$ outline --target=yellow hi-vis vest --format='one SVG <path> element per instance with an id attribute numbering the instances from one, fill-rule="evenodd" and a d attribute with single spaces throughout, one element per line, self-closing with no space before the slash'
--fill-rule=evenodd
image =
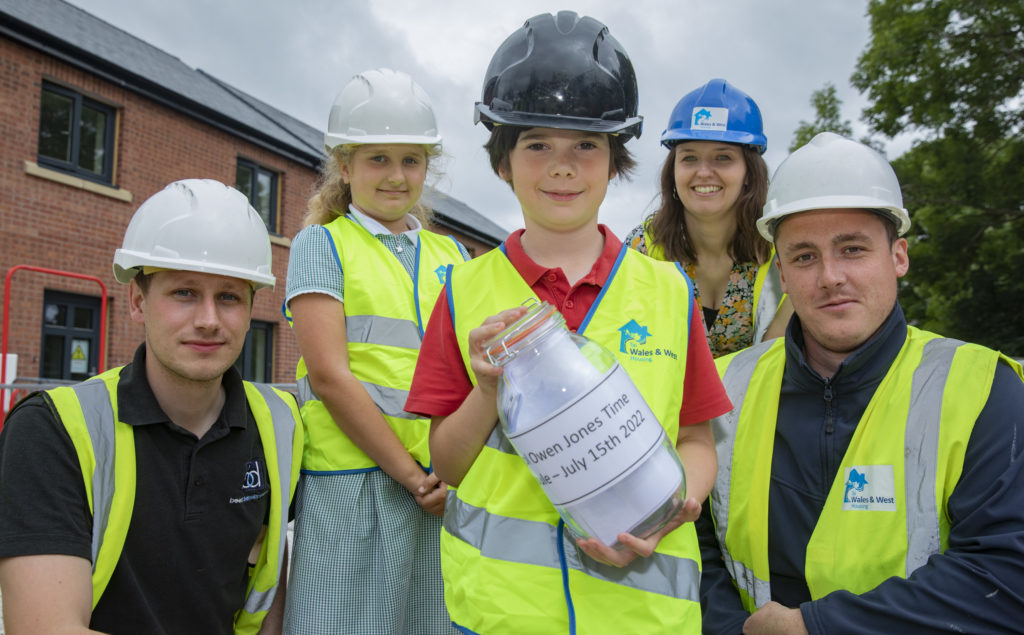
<path id="1" fill-rule="evenodd" d="M 773 245 L 769 259 L 763 264 L 759 266 L 755 278 L 753 292 L 753 311 L 751 324 L 754 332 L 753 339 L 754 344 L 761 342 L 766 332 L 785 296 L 782 290 L 781 280 L 778 268 L 774 266 L 775 252 Z M 648 226 L 645 225 L 644 236 L 648 256 L 658 260 L 667 260 L 661 244 L 655 242 Z"/>
<path id="2" fill-rule="evenodd" d="M 430 420 L 407 413 L 404 409 L 426 323 L 443 286 L 447 265 L 465 260 L 454 239 L 423 230 L 418 233 L 414 277 L 410 277 L 398 259 L 382 243 L 350 216 L 341 216 L 325 226 L 332 240 L 338 264 L 345 276 L 344 305 L 350 370 L 360 381 L 388 424 L 413 458 L 425 468 L 430 466 L 428 439 Z M 296 373 L 300 407 L 306 431 L 306 441 L 302 468 L 305 473 L 339 473 L 380 469 L 339 427 L 313 390 L 304 361 L 300 359 Z"/>
<path id="3" fill-rule="evenodd" d="M 639 558 L 623 569 L 599 564 L 580 552 L 525 462 L 517 455 L 498 424 L 456 491 L 449 489 L 440 544 L 446 603 L 453 622 L 469 633 L 700 633 L 701 622 L 699 600 L 699 549 L 691 522 L 667 535 L 650 558 Z M 675 264 L 658 262 L 624 247 L 608 279 L 578 331 L 614 353 L 662 424 L 673 445 L 677 442 L 693 295 L 688 279 Z M 465 347 L 469 331 L 490 316 L 536 297 L 508 260 L 502 248 L 450 269 L 448 294 L 454 328 L 470 378 L 475 381 Z M 648 328 L 647 340 L 629 339 L 630 322 Z"/>
<path id="4" fill-rule="evenodd" d="M 868 404 L 847 449 L 807 547 L 804 573 L 813 600 L 841 589 L 860 595 L 893 576 L 907 578 L 933 554 L 947 550 L 950 521 L 946 505 L 961 475 L 964 455 L 975 421 L 987 402 L 996 367 L 1001 358 L 1021 374 L 1020 365 L 992 350 L 909 327 L 905 343 Z M 715 360 L 735 409 L 713 422 L 720 469 L 711 496 L 711 509 L 724 562 L 731 573 L 745 607 L 752 612 L 771 599 L 768 541 L 768 501 L 773 445 L 785 360 L 785 341 L 781 338 Z"/>
<path id="5" fill-rule="evenodd" d="M 136 463 L 133 427 L 118 420 L 117 385 L 123 366 L 107 371 L 83 383 L 47 391 L 76 449 L 93 518 L 92 541 L 92 583 L 93 609 L 97 605 L 108 584 L 123 549 L 131 520 L 135 496 Z M 276 595 L 285 549 L 289 507 L 298 481 L 303 432 L 298 410 L 292 397 L 267 385 L 243 382 L 247 400 L 259 430 L 270 482 L 270 521 L 256 565 L 251 571 L 244 605 L 235 615 L 234 630 L 236 634 L 257 633 Z"/>

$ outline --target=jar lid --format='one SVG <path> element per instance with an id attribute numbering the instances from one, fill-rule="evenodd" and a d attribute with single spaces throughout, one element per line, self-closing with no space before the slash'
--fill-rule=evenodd
<path id="1" fill-rule="evenodd" d="M 565 322 L 563 317 L 554 306 L 546 302 L 537 303 L 535 299 L 531 299 L 524 303 L 527 307 L 527 311 L 523 316 L 500 332 L 484 344 L 484 350 L 490 362 L 497 366 L 502 366 L 514 358 L 516 354 L 541 338 L 553 328 L 564 326 Z"/>

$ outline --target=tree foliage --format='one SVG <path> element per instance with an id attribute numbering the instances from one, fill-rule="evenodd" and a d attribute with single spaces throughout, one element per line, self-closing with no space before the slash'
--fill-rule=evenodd
<path id="1" fill-rule="evenodd" d="M 792 152 L 807 143 L 816 135 L 821 132 L 833 132 L 850 138 L 853 132 L 850 121 L 841 119 L 841 101 L 836 94 L 836 87 L 829 81 L 823 88 L 813 92 L 810 101 L 816 112 L 816 118 L 814 122 L 801 121 L 794 133 L 794 137 L 788 151 Z"/>
<path id="2" fill-rule="evenodd" d="M 903 188 L 904 202 L 914 222 L 910 238 L 911 268 L 901 291 L 901 300 L 911 322 L 952 337 L 983 343 L 1017 356 L 1024 356 L 1024 42 L 1024 3 L 986 0 L 870 0 L 869 5 L 872 39 L 860 58 L 851 82 L 871 98 L 863 117 L 873 131 L 890 137 L 913 131 L 918 137 L 912 148 L 893 162 Z"/>

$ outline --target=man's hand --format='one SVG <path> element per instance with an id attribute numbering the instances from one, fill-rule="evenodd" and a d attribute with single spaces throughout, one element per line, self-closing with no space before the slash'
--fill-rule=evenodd
<path id="1" fill-rule="evenodd" d="M 799 608 L 793 609 L 788 608 L 774 601 L 770 601 L 759 609 L 746 620 L 743 629 L 744 635 L 804 635 L 808 633 Z"/>

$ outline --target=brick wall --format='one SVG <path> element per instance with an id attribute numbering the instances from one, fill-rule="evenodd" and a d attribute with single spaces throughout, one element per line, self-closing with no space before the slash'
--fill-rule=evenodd
<path id="1" fill-rule="evenodd" d="M 211 178 L 233 185 L 237 158 L 242 156 L 280 173 L 280 235 L 291 238 L 297 232 L 316 178 L 315 170 L 281 157 L 20 44 L 0 37 L 0 193 L 0 276 L 5 276 L 12 266 L 24 264 L 76 272 L 101 278 L 108 291 L 107 367 L 127 363 L 143 335 L 141 327 L 129 321 L 125 287 L 114 280 L 111 269 L 113 252 L 120 244 L 128 220 L 140 203 L 172 180 L 194 177 Z M 25 162 L 36 162 L 41 85 L 45 78 L 119 108 L 115 185 L 133 195 L 131 203 L 27 173 Z M 20 376 L 40 375 L 41 329 L 44 288 L 100 297 L 98 284 L 19 270 L 11 281 L 9 352 L 18 353 Z M 287 244 L 274 244 L 273 252 L 277 289 L 258 292 L 252 318 L 279 324 L 275 329 L 274 381 L 291 382 L 299 355 L 294 336 L 280 315 L 288 255 Z"/>

